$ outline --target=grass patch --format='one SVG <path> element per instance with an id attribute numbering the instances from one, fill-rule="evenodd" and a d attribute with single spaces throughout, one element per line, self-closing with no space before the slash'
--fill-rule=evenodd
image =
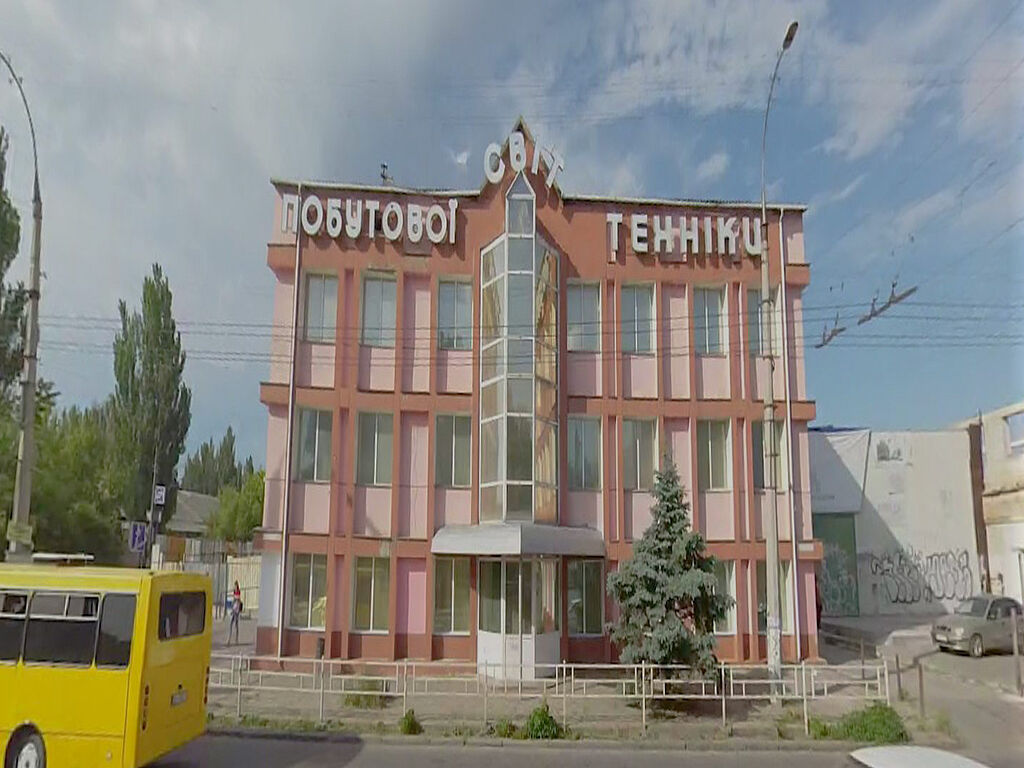
<path id="1" fill-rule="evenodd" d="M 893 708 L 885 704 L 875 703 L 865 708 L 853 711 L 835 722 L 828 722 L 815 718 L 810 720 L 810 729 L 812 737 L 819 740 L 825 739 L 851 741 L 879 744 L 897 744 L 909 741 L 909 735 L 901 717 Z"/>
<path id="2" fill-rule="evenodd" d="M 938 713 L 934 719 L 934 726 L 935 730 L 953 739 L 957 738 L 953 724 L 948 712 L 943 710 Z"/>
<path id="3" fill-rule="evenodd" d="M 382 709 L 386 707 L 387 703 L 386 697 L 381 694 L 381 682 L 377 681 L 360 679 L 355 681 L 350 692 L 346 692 L 343 700 L 344 706 L 362 709 Z"/>
<path id="4" fill-rule="evenodd" d="M 515 738 L 518 730 L 517 726 L 508 719 L 500 719 L 493 727 L 494 734 L 499 737 L 508 739 Z"/>
<path id="5" fill-rule="evenodd" d="M 417 735 L 423 733 L 423 726 L 418 720 L 413 709 L 408 709 L 399 720 L 399 730 L 404 735 Z"/>
<path id="6" fill-rule="evenodd" d="M 525 727 L 529 739 L 558 739 L 562 737 L 562 728 L 550 713 L 547 703 L 543 702 L 540 706 L 536 707 L 530 714 Z"/>

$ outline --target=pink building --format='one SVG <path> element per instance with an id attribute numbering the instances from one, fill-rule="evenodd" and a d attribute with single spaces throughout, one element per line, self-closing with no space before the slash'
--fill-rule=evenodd
<path id="1" fill-rule="evenodd" d="M 271 372 L 259 393 L 268 410 L 266 508 L 258 541 L 264 555 L 256 648 L 260 653 L 312 656 L 322 638 L 329 658 L 453 659 L 535 665 L 561 661 L 610 661 L 617 657 L 603 626 L 616 615 L 604 582 L 650 523 L 654 469 L 670 455 L 690 493 L 692 520 L 720 561 L 719 584 L 737 603 L 717 632 L 721 659 L 764 659 L 764 471 L 761 398 L 770 366 L 761 344 L 759 306 L 760 211 L 751 203 L 627 199 L 566 195 L 556 183 L 563 159 L 536 143 L 521 122 L 504 143 L 487 147 L 483 188 L 460 192 L 280 181 L 267 263 L 276 276 Z M 821 544 L 812 540 L 807 427 L 816 410 L 805 389 L 801 296 L 810 279 L 803 246 L 802 207 L 772 205 L 768 225 L 772 282 L 776 290 L 775 373 L 779 445 L 778 487 L 784 659 L 817 657 L 814 574 Z"/>

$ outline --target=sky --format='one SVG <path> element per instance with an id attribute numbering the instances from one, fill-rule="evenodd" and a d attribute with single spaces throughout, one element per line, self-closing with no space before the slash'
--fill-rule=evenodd
<path id="1" fill-rule="evenodd" d="M 469 0 L 427 2 L 72 2 L 0 0 L 0 45 L 20 74 L 36 121 L 44 208 L 40 366 L 66 405 L 96 402 L 113 390 L 111 343 L 120 299 L 137 306 L 143 278 L 158 261 L 170 278 L 175 312 L 189 356 L 185 374 L 193 393 L 189 449 L 233 426 L 241 452 L 265 459 L 266 417 L 257 386 L 267 376 L 273 281 L 265 259 L 273 212 L 272 176 L 377 183 L 382 161 L 402 186 L 476 188 L 482 184 L 482 152 L 491 141 L 503 141 L 519 115 L 566 159 L 559 186 L 570 193 L 753 200 L 759 197 L 761 127 L 769 77 L 787 23 L 798 19 L 800 31 L 782 63 L 769 129 L 767 170 L 769 199 L 806 203 L 805 244 L 812 280 L 804 295 L 807 381 L 821 424 L 937 429 L 1024 397 L 1024 12 L 1021 0 L 853 3 L 816 0 L 684 2 L 680 0 L 492 3 Z M 0 79 L 0 121 L 12 134 L 7 185 L 25 224 L 12 278 L 27 280 L 32 162 L 26 119 L 13 84 Z M 855 322 L 876 294 L 884 302 L 895 279 L 899 290 L 919 286 L 913 297 L 862 327 Z M 837 317 L 849 330 L 821 350 L 811 345 Z"/>

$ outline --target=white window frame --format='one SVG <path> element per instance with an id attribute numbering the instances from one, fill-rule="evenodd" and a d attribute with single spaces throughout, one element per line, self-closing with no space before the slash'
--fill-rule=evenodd
<path id="1" fill-rule="evenodd" d="M 307 625 L 296 625 L 292 623 L 292 591 L 288 590 L 288 629 L 300 631 L 324 631 L 326 623 L 326 609 L 324 614 L 325 626 L 313 626 L 311 622 L 314 596 L 312 589 L 314 580 L 313 575 L 313 559 L 319 557 L 324 558 L 325 568 L 326 573 L 327 558 L 326 554 L 306 553 L 291 553 L 291 560 L 289 572 L 289 583 L 293 583 L 295 567 L 295 560 L 300 557 L 309 559 L 309 578 L 307 586 Z M 325 600 L 327 597 L 327 585 L 325 580 Z"/>
<path id="2" fill-rule="evenodd" d="M 334 281 L 334 305 L 336 314 L 338 303 L 337 299 L 338 283 L 338 278 L 336 274 L 327 272 L 307 272 L 304 276 L 304 281 L 302 286 L 303 294 L 303 340 L 312 344 L 320 344 L 334 346 L 336 342 L 337 332 L 337 320 L 336 315 L 331 320 L 330 326 L 332 333 L 329 339 L 318 337 L 314 338 L 310 335 L 309 312 L 310 282 L 314 280 L 325 281 Z M 324 291 L 321 296 L 325 298 L 328 292 Z M 323 305 L 320 313 L 323 315 Z"/>
<path id="3" fill-rule="evenodd" d="M 594 558 L 573 558 L 568 561 L 566 576 L 566 603 L 567 631 L 570 637 L 600 637 L 604 636 L 605 611 L 606 565 L 604 559 Z M 599 587 L 601 611 L 599 624 L 601 631 L 596 633 L 580 632 L 573 632 L 571 626 L 568 626 L 571 620 L 568 608 L 569 584 L 569 574 L 574 563 L 581 563 L 582 583 L 582 623 L 584 630 L 587 625 L 586 618 L 587 594 L 586 563 L 597 563 L 599 570 Z"/>
<path id="4" fill-rule="evenodd" d="M 620 331 L 624 338 L 630 334 L 633 339 L 633 348 L 629 351 L 623 343 L 623 353 L 638 356 L 654 356 L 657 351 L 657 298 L 656 283 L 650 282 L 624 283 L 619 291 L 620 311 Z M 650 291 L 651 303 L 651 310 L 649 336 L 650 349 L 646 351 L 637 351 L 638 327 L 635 297 L 632 307 L 632 316 L 627 320 L 625 313 L 625 305 L 623 293 L 628 289 L 634 292 L 638 289 L 645 289 Z M 627 335 L 625 325 L 628 320 L 632 323 L 632 332 Z"/>
<path id="5" fill-rule="evenodd" d="M 728 355 L 728 347 L 727 324 L 724 320 L 728 317 L 727 294 L 724 286 L 708 285 L 704 286 L 694 286 L 693 293 L 692 311 L 694 326 L 694 345 L 696 355 L 704 357 L 722 357 Z M 717 293 L 720 299 L 720 311 L 717 318 L 719 347 L 718 351 L 708 351 L 708 338 L 707 329 L 711 327 L 708 321 L 707 300 L 704 301 L 704 317 L 699 319 L 697 315 L 697 293 Z M 702 326 L 704 338 L 702 345 L 698 335 Z"/>
<path id="6" fill-rule="evenodd" d="M 320 419 L 327 418 L 331 423 L 331 439 L 333 443 L 333 412 L 316 408 L 307 408 L 299 406 L 296 410 L 299 415 L 298 422 L 298 428 L 295 432 L 295 445 L 293 455 L 293 467 L 297 481 L 314 484 L 325 484 L 331 482 L 330 469 L 326 478 L 319 477 L 317 473 L 320 455 L 323 448 L 320 444 Z M 315 438 L 314 443 L 313 468 L 313 476 L 307 479 L 301 478 L 301 452 L 303 447 L 301 422 L 301 412 L 312 412 L 316 414 L 316 423 L 314 427 Z M 333 446 L 329 445 L 325 448 L 329 453 Z"/>
<path id="7" fill-rule="evenodd" d="M 568 280 L 566 284 L 567 345 L 567 352 L 601 353 L 603 347 L 602 297 L 601 283 L 592 281 Z M 581 313 L 579 320 L 573 319 L 569 311 L 569 297 L 574 291 L 583 292 L 590 289 L 595 289 L 597 294 L 596 311 L 596 322 L 584 321 L 582 316 L 583 304 L 581 295 L 580 307 Z M 586 343 L 581 347 L 574 346 L 572 328 L 574 324 L 585 328 L 580 334 L 583 338 L 591 338 L 595 340 L 594 348 L 587 348 Z M 587 331 L 585 326 L 591 324 L 595 326 L 591 331 Z"/>
<path id="8" fill-rule="evenodd" d="M 469 482 L 465 484 L 457 484 L 455 480 L 456 454 L 455 423 L 456 419 L 466 419 L 469 425 L 470 437 L 469 454 L 466 458 L 466 462 L 471 462 L 473 449 L 472 442 L 472 415 L 467 413 L 438 413 L 435 417 L 435 452 L 441 448 L 436 437 L 438 433 L 437 426 L 438 421 L 443 418 L 452 418 L 451 467 L 453 472 L 447 482 L 441 482 L 437 475 L 436 458 L 434 469 L 434 487 L 458 489 L 467 489 L 472 487 L 472 473 L 470 468 Z"/>
<path id="9" fill-rule="evenodd" d="M 397 282 L 395 277 L 392 273 L 368 272 L 363 275 L 361 288 L 360 301 L 360 344 L 367 347 L 386 348 L 391 349 L 395 348 L 395 338 L 397 326 L 398 299 L 397 294 Z M 367 340 L 366 308 L 366 295 L 367 285 L 371 282 L 391 283 L 395 289 L 395 316 L 390 329 L 391 339 L 390 344 L 380 340 Z M 385 331 L 383 309 L 383 300 L 380 306 L 379 325 L 376 330 L 379 336 L 383 336 Z"/>
<path id="10" fill-rule="evenodd" d="M 733 426 L 731 419 L 700 419 L 697 423 L 697 447 L 698 455 L 702 450 L 700 424 L 704 423 L 708 424 L 708 441 L 707 445 L 708 477 L 709 487 L 700 487 L 699 454 L 698 458 L 698 475 L 697 482 L 698 492 L 730 492 L 732 488 L 732 453 L 731 449 Z M 713 439 L 712 426 L 717 423 L 726 423 L 725 444 L 724 448 L 725 454 L 725 485 L 719 486 L 714 486 L 713 469 L 714 464 L 713 457 Z"/>
<path id="11" fill-rule="evenodd" d="M 473 592 L 471 583 L 472 567 L 472 560 L 469 556 L 446 555 L 442 556 L 435 556 L 435 580 L 437 572 L 436 563 L 441 560 L 451 561 L 451 581 L 450 588 L 452 612 L 451 619 L 451 626 L 440 632 L 436 623 L 437 612 L 436 601 L 436 587 L 434 596 L 433 615 L 434 623 L 433 634 L 443 636 L 470 636 L 473 623 L 467 612 L 467 630 L 454 630 L 455 616 L 456 594 L 455 563 L 460 560 L 466 561 L 468 565 L 467 572 L 467 586 L 468 590 L 467 599 L 467 606 L 471 606 Z"/>
<path id="12" fill-rule="evenodd" d="M 779 583 L 780 593 L 781 626 L 780 633 L 785 636 L 794 634 L 794 622 L 793 607 L 791 598 L 792 592 L 792 561 L 787 559 L 780 559 L 780 579 Z M 765 562 L 765 591 L 767 595 L 767 565 L 765 560 L 755 561 L 754 574 L 755 580 L 759 581 L 760 564 Z M 755 625 L 759 624 L 758 617 L 759 590 L 755 590 L 754 608 L 755 612 Z M 761 629 L 758 625 L 758 633 L 761 637 L 766 635 L 766 629 Z"/>
<path id="13" fill-rule="evenodd" d="M 659 442 L 659 419 L 623 417 L 621 422 L 622 446 L 623 456 L 627 449 L 625 437 L 626 422 L 653 423 L 651 451 L 653 452 L 652 461 L 652 468 L 655 473 L 660 469 Z M 637 473 L 634 485 L 630 487 L 631 480 L 625 476 L 626 466 L 624 461 L 624 467 L 623 488 L 628 492 L 649 492 L 654 488 L 655 478 L 651 476 L 649 485 L 643 485 L 639 476 L 641 470 L 640 451 L 640 441 L 638 440 L 635 445 L 636 455 L 636 467 Z"/>
<path id="14" fill-rule="evenodd" d="M 451 351 L 471 351 L 473 343 L 472 335 L 473 325 L 473 293 L 471 280 L 446 278 L 439 281 L 438 292 L 437 323 L 438 332 L 437 337 L 438 348 Z M 455 290 L 455 303 L 452 314 L 454 319 L 453 332 L 455 340 L 453 345 L 445 345 L 442 340 L 441 333 L 441 316 L 442 290 L 444 286 L 452 286 Z M 467 292 L 469 304 L 469 318 L 459 318 L 458 309 L 459 305 L 457 293 L 461 288 Z M 466 338 L 465 346 L 460 346 L 459 341 L 464 334 Z"/>
<path id="15" fill-rule="evenodd" d="M 364 635 L 388 635 L 390 630 L 390 593 L 388 597 L 388 618 L 384 629 L 372 629 L 375 604 L 376 561 L 380 560 L 387 561 L 389 587 L 393 575 L 390 568 L 390 557 L 357 555 L 353 557 L 351 614 L 350 621 L 350 633 Z M 370 577 L 370 603 L 369 607 L 370 627 L 365 629 L 356 627 L 356 617 L 358 601 L 358 568 L 360 560 L 371 560 Z"/>
<path id="16" fill-rule="evenodd" d="M 750 420 L 751 434 L 751 445 L 752 451 L 751 460 L 752 470 L 759 456 L 762 467 L 762 484 L 758 486 L 756 475 L 753 479 L 755 492 L 767 490 L 768 476 L 767 472 L 768 466 L 765 455 L 764 430 L 764 420 Z M 776 421 L 773 434 L 777 445 L 777 453 L 775 459 L 775 491 L 782 491 L 786 489 L 783 481 L 787 476 L 785 469 L 786 448 L 785 443 L 785 421 Z M 760 432 L 760 442 L 754 439 L 756 431 Z M 760 425 L 760 429 L 755 431 L 755 425 Z"/>
<path id="17" fill-rule="evenodd" d="M 722 629 L 718 621 L 713 628 L 714 634 L 720 636 L 733 636 L 737 634 L 737 608 L 738 602 L 736 598 L 736 569 L 737 561 L 718 558 L 716 563 L 724 565 L 726 569 L 727 595 L 733 600 L 733 604 L 729 607 L 723 620 L 726 627 Z"/>
<path id="18" fill-rule="evenodd" d="M 586 491 L 593 492 L 600 491 L 603 486 L 603 456 L 602 421 L 601 417 L 579 416 L 569 416 L 567 420 L 567 458 L 568 462 L 567 471 L 567 485 L 570 491 Z M 583 484 L 579 486 L 574 485 L 572 481 L 571 460 L 569 453 L 573 444 L 572 426 L 573 422 L 585 422 L 597 424 L 598 436 L 596 447 L 592 449 L 597 451 L 597 459 L 598 475 L 595 486 L 587 485 L 588 478 L 586 474 L 586 459 L 588 447 L 586 441 L 583 441 L 584 455 L 581 459 L 581 473 L 583 477 Z"/>
<path id="19" fill-rule="evenodd" d="M 393 463 L 395 448 L 395 420 L 393 414 L 387 412 L 367 411 L 359 411 L 356 417 L 357 438 L 356 443 L 356 485 L 362 487 L 391 487 L 394 481 L 393 470 L 391 474 L 391 480 L 382 483 L 379 477 L 378 452 L 379 430 L 379 421 L 381 417 L 390 417 L 392 425 L 391 435 L 392 443 L 392 454 L 391 459 Z M 368 485 L 360 484 L 359 471 L 359 464 L 362 453 L 360 421 L 364 415 L 374 417 L 373 471 L 373 482 Z"/>

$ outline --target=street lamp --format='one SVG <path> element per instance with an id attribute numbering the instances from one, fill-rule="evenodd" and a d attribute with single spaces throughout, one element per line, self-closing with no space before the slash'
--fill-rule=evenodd
<path id="1" fill-rule="evenodd" d="M 775 360 L 771 335 L 773 324 L 773 301 L 769 280 L 769 245 L 766 203 L 766 185 L 765 170 L 767 126 L 773 92 L 783 54 L 792 45 L 799 24 L 794 20 L 789 25 L 777 56 L 770 83 L 763 124 L 761 164 L 761 226 L 762 230 L 761 273 L 761 331 L 764 347 L 769 363 L 765 388 L 762 433 L 766 492 L 770 499 L 768 521 L 764 534 L 766 547 L 766 588 L 767 616 L 766 639 L 769 674 L 773 681 L 781 678 L 781 636 L 780 609 L 778 509 L 776 467 L 777 457 L 775 434 L 774 374 Z M 796 546 L 795 536 L 791 536 L 792 546 Z"/>
<path id="2" fill-rule="evenodd" d="M 22 420 L 17 462 L 15 491 L 11 521 L 8 527 L 9 559 L 27 559 L 31 552 L 31 536 L 23 532 L 28 527 L 34 459 L 34 427 L 38 340 L 39 336 L 38 317 L 40 286 L 40 263 L 42 208 L 39 180 L 37 146 L 33 120 L 22 84 L 7 56 L 0 51 L 0 59 L 6 67 L 19 91 L 28 119 L 31 137 L 34 166 L 34 184 L 32 204 L 33 218 L 33 229 L 31 247 L 29 302 L 23 368 L 21 407 Z"/>

